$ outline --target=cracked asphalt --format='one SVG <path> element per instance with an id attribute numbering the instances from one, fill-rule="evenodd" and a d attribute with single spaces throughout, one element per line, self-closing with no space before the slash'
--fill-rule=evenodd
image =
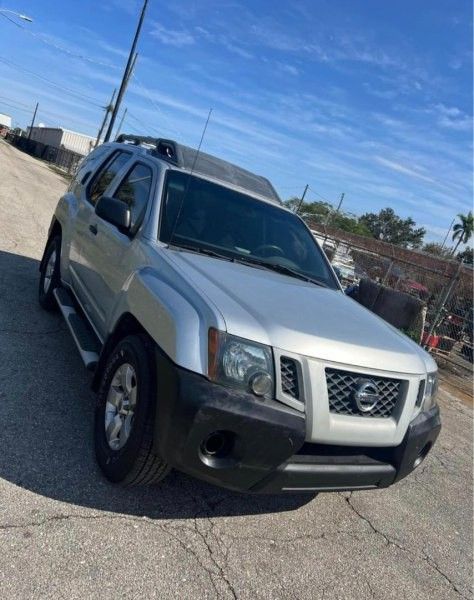
<path id="1" fill-rule="evenodd" d="M 436 600 L 472 597 L 472 408 L 445 387 L 440 394 L 443 428 L 436 447 L 416 472 L 392 488 L 378 491 L 307 496 L 257 497 L 228 493 L 175 472 L 160 486 L 131 490 L 115 487 L 103 479 L 94 461 L 92 439 L 94 398 L 89 386 L 90 380 L 60 317 L 43 312 L 37 304 L 38 267 L 52 211 L 67 183 L 49 167 L 0 141 L 0 599 L 47 598 L 121 598 L 358 599 L 362 598 Z"/>

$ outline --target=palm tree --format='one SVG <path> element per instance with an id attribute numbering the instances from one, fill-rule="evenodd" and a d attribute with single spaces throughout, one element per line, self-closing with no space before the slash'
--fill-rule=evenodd
<path id="1" fill-rule="evenodd" d="M 452 237 L 453 241 L 457 239 L 457 242 L 454 248 L 453 253 L 453 257 L 457 250 L 460 243 L 466 244 L 472 236 L 474 231 L 474 218 L 471 210 L 467 215 L 459 214 L 458 215 L 460 222 L 456 223 L 453 228 L 453 235 Z"/>

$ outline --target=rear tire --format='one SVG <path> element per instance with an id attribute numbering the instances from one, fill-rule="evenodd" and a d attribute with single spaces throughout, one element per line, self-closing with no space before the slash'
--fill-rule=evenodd
<path id="1" fill-rule="evenodd" d="M 110 481 L 126 486 L 144 485 L 159 482 L 169 473 L 170 467 L 153 450 L 153 438 L 157 399 L 156 386 L 156 370 L 151 343 L 145 335 L 131 335 L 119 342 L 108 358 L 101 380 L 95 412 L 95 447 L 97 460 L 104 474 Z"/>
<path id="2" fill-rule="evenodd" d="M 52 311 L 57 310 L 57 303 L 53 293 L 54 289 L 60 286 L 60 265 L 61 237 L 58 235 L 51 239 L 46 247 L 44 256 L 42 262 L 40 273 L 38 296 L 40 305 L 47 311 Z"/>

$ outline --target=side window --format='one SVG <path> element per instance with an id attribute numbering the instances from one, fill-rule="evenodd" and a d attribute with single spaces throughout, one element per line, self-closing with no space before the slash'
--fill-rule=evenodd
<path id="1" fill-rule="evenodd" d="M 108 152 L 110 152 L 110 148 L 103 146 L 99 146 L 86 156 L 82 160 L 78 165 L 73 179 L 68 189 L 71 192 L 80 200 L 81 193 L 83 186 L 87 184 L 90 174 L 98 165 L 101 160 L 105 159 Z"/>
<path id="2" fill-rule="evenodd" d="M 132 230 L 136 230 L 139 226 L 144 217 L 151 189 L 152 179 L 152 171 L 148 166 L 139 163 L 134 166 L 121 183 L 114 195 L 114 197 L 124 202 L 130 207 L 131 213 L 131 222 Z"/>
<path id="3" fill-rule="evenodd" d="M 88 190 L 87 197 L 88 201 L 95 206 L 100 196 L 102 196 L 107 188 L 118 173 L 130 159 L 132 153 L 119 151 L 113 154 L 111 157 L 95 176 Z"/>

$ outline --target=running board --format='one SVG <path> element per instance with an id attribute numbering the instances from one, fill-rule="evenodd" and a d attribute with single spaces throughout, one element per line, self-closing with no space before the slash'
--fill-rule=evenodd
<path id="1" fill-rule="evenodd" d="M 77 312 L 75 304 L 71 295 L 64 287 L 59 287 L 54 289 L 53 293 L 56 299 L 57 303 L 76 344 L 82 359 L 87 369 L 93 371 L 98 362 L 101 345 L 96 335 L 92 330 L 85 317 L 81 314 Z"/>

